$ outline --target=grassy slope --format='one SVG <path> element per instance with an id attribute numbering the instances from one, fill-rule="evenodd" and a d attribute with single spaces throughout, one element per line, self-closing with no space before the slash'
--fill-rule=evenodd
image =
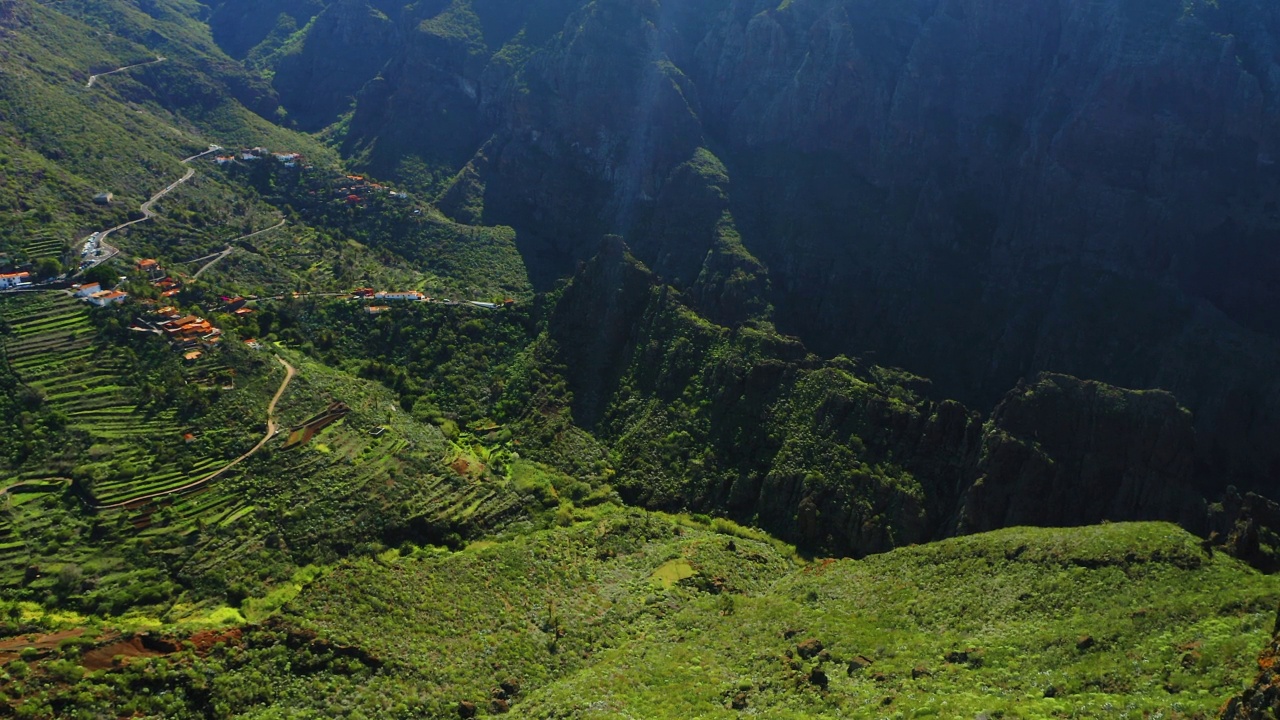
<path id="1" fill-rule="evenodd" d="M 354 561 L 308 589 L 287 611 L 294 620 L 369 651 L 387 664 L 379 676 L 355 693 L 362 707 L 390 713 L 393 700 L 442 714 L 464 699 L 486 708 L 492 689 L 512 680 L 522 691 L 510 699 L 518 717 L 732 717 L 738 712 L 727 707 L 740 692 L 749 709 L 772 717 L 1008 717 L 1149 717 L 1151 712 L 1175 710 L 1188 718 L 1208 715 L 1250 675 L 1253 651 L 1267 639 L 1280 583 L 1222 555 L 1208 557 L 1195 538 L 1168 524 L 1118 524 L 1071 530 L 1017 528 L 896 551 L 860 561 L 821 561 L 794 571 L 774 546 L 628 510 L 566 529 L 479 546 L 454 555 Z M 798 647 L 810 638 L 822 642 L 828 654 L 804 659 Z M 848 670 L 859 655 L 873 663 L 862 670 Z"/>
<path id="2" fill-rule="evenodd" d="M 601 508 L 564 528 L 480 542 L 453 554 L 440 549 L 389 551 L 346 561 L 330 571 L 299 571 L 284 591 L 246 608 L 261 611 L 288 600 L 281 619 L 249 628 L 228 647 L 139 661 L 84 674 L 78 647 L 68 644 L 37 664 L 8 663 L 0 688 L 32 710 L 57 708 L 64 717 L 116 711 L 150 717 L 451 717 L 465 701 L 486 715 L 510 709 L 514 717 L 609 718 L 774 717 L 1206 718 L 1249 678 L 1254 650 L 1267 639 L 1280 582 L 1227 557 L 1206 555 L 1195 538 L 1166 523 L 1113 524 L 1084 529 L 1011 529 L 904 549 L 866 559 L 797 563 L 787 547 L 744 529 L 633 510 Z"/>
<path id="3" fill-rule="evenodd" d="M 717 615 L 709 598 L 673 618 L 669 627 L 613 651 L 590 669 L 541 692 L 522 709 L 529 718 L 577 710 L 575 717 L 657 717 L 734 716 L 722 706 L 728 697 L 744 691 L 748 706 L 775 717 L 972 717 L 985 711 L 991 717 L 1151 717 L 1153 712 L 1174 710 L 1190 717 L 1210 715 L 1252 670 L 1251 653 L 1269 629 L 1280 584 L 1225 557 L 1206 558 L 1193 537 L 1166 524 L 1123 524 L 1071 530 L 1013 529 L 897 551 L 862 561 L 842 561 L 810 567 L 780 583 L 768 596 L 740 600 L 731 616 Z M 832 655 L 829 661 L 800 660 L 795 643 L 807 638 L 819 639 Z M 849 661 L 860 655 L 874 662 L 866 669 L 849 671 Z M 828 678 L 825 690 L 811 678 L 815 666 Z M 968 652 L 968 662 L 945 662 L 956 651 Z"/>

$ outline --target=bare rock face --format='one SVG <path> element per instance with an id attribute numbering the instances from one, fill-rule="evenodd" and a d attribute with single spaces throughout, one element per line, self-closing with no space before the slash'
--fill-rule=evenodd
<path id="1" fill-rule="evenodd" d="M 1253 493 L 1247 493 L 1242 496 L 1233 488 L 1229 488 L 1222 502 L 1213 507 L 1221 512 L 1211 516 L 1213 524 L 1214 540 L 1219 541 L 1223 550 L 1265 572 L 1275 572 L 1280 569 L 1280 557 L 1277 553 L 1280 546 L 1280 503 Z"/>
<path id="2" fill-rule="evenodd" d="M 1189 413 L 1168 393 L 1127 391 L 1066 376 L 1047 374 L 1009 393 L 996 409 L 984 432 L 981 456 L 974 471 L 976 479 L 965 494 L 957 529 L 962 534 L 1018 525 L 1066 526 L 1158 518 L 1175 521 L 1194 531 L 1204 531 L 1208 522 L 1205 504 L 1192 485 L 1195 437 Z"/>

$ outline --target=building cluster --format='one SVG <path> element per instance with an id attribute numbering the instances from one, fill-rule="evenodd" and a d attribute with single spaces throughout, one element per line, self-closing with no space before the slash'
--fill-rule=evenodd
<path id="1" fill-rule="evenodd" d="M 162 298 L 171 298 L 181 292 L 182 286 L 180 281 L 168 275 L 166 270 L 154 259 L 140 259 L 136 264 L 139 270 L 153 286 L 159 291 Z"/>
<path id="2" fill-rule="evenodd" d="M 455 305 L 465 304 L 486 309 L 495 309 L 516 304 L 513 298 L 507 298 L 501 303 L 474 301 L 457 301 L 446 298 L 442 299 L 430 297 L 419 291 L 381 291 L 366 287 L 357 289 L 352 291 L 352 297 L 358 300 L 412 302 L 422 302 Z M 376 304 L 366 307 L 366 311 L 371 314 L 378 314 L 391 309 L 389 305 Z"/>
<path id="3" fill-rule="evenodd" d="M 224 301 L 224 305 L 220 307 L 220 311 L 234 315 L 237 317 L 244 317 L 256 311 L 253 308 L 247 306 L 248 299 L 238 296 L 233 298 L 226 297 L 220 298 Z"/>
<path id="4" fill-rule="evenodd" d="M 75 297 L 83 299 L 91 304 L 101 307 L 121 303 L 129 297 L 128 293 L 122 291 L 102 288 L 100 282 L 72 285 Z"/>
<path id="5" fill-rule="evenodd" d="M 311 166 L 305 162 L 305 158 L 301 153 L 291 152 L 273 152 L 264 147 L 243 148 L 237 152 L 224 155 L 220 154 L 214 157 L 214 162 L 221 167 L 238 162 L 252 163 L 270 159 L 273 159 L 286 167 L 292 168 L 301 167 L 307 170 Z"/>
<path id="6" fill-rule="evenodd" d="M 183 313 L 173 306 L 165 306 L 152 311 L 149 318 L 143 320 L 152 330 L 160 333 L 184 353 L 183 358 L 188 361 L 198 360 L 204 352 L 215 347 L 221 342 L 223 331 L 204 318 Z"/>
<path id="7" fill-rule="evenodd" d="M 334 196 L 344 200 L 349 204 L 359 204 L 375 194 L 385 193 L 396 199 L 405 200 L 409 198 L 408 194 L 387 187 L 381 184 L 367 180 L 364 176 L 356 175 L 349 175 L 339 179 L 333 192 Z"/>

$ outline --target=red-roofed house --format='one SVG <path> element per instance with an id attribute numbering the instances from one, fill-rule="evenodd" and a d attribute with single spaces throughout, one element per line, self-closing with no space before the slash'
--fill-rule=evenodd
<path id="1" fill-rule="evenodd" d="M 0 289 L 6 289 L 29 283 L 30 272 L 18 272 L 16 273 L 8 273 L 0 274 Z"/>
<path id="2" fill-rule="evenodd" d="M 103 291 L 90 295 L 87 299 L 89 302 L 100 307 L 108 305 L 121 303 L 129 296 L 125 292 L 110 290 L 112 291 Z"/>

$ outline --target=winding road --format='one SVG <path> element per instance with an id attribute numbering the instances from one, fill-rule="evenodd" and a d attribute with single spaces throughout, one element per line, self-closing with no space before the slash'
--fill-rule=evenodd
<path id="1" fill-rule="evenodd" d="M 114 74 L 135 68 L 164 62 L 168 58 L 158 57 L 155 60 L 126 66 L 102 73 L 91 75 L 86 85 L 86 88 L 92 88 L 96 80 L 101 77 Z"/>
<path id="2" fill-rule="evenodd" d="M 285 378 L 267 406 L 267 427 L 263 438 L 250 450 L 214 472 L 200 479 L 182 486 L 108 505 L 93 505 L 93 509 L 102 510 L 117 509 L 139 504 L 163 497 L 196 489 L 218 478 L 232 468 L 254 455 L 274 437 L 278 431 L 274 416 L 277 403 L 296 374 L 295 368 L 278 355 L 277 359 L 286 370 Z"/>
<path id="3" fill-rule="evenodd" d="M 238 242 L 281 227 L 286 224 L 286 220 L 282 220 L 277 224 L 267 228 L 232 239 L 225 250 L 208 257 L 212 258 L 195 272 L 192 278 L 195 279 L 215 264 L 234 252 L 235 248 L 231 243 Z M 198 260 L 205 259 L 200 257 Z"/>
<path id="4" fill-rule="evenodd" d="M 192 178 L 195 173 L 195 168 L 190 168 L 183 176 L 144 202 L 140 207 L 143 217 L 122 224 L 97 233 L 99 246 L 108 250 L 105 254 L 99 254 L 93 262 L 76 273 L 75 276 L 79 276 L 87 270 L 111 259 L 120 253 L 119 249 L 105 243 L 106 238 L 112 233 L 150 219 L 156 215 L 153 211 L 154 204 L 172 191 Z M 215 144 L 209 146 L 208 150 L 181 160 L 182 164 L 188 164 L 193 160 L 223 149 Z"/>
<path id="5" fill-rule="evenodd" d="M 190 168 L 184 176 L 154 195 L 139 207 L 144 217 L 102 231 L 99 237 L 99 243 L 103 242 L 111 233 L 142 222 L 151 219 L 155 214 L 152 209 L 155 203 L 176 188 L 189 180 L 195 173 L 195 168 Z M 110 259 L 109 255 L 102 260 Z"/>

